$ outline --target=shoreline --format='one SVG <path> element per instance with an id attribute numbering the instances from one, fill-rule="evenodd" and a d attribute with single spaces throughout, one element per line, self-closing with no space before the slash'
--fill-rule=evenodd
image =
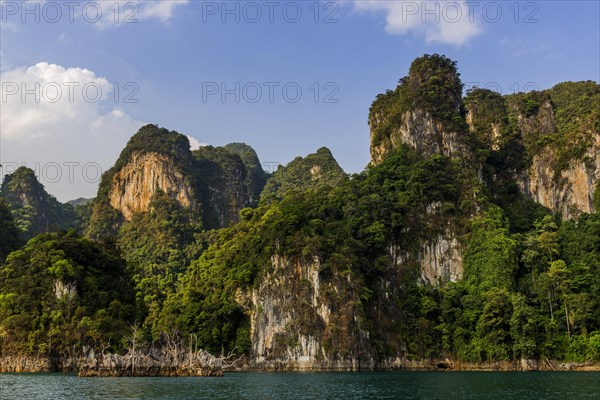
<path id="1" fill-rule="evenodd" d="M 199 365 L 189 366 L 173 365 L 160 360 L 150 366 L 142 364 L 133 369 L 128 365 L 115 363 L 114 356 L 108 358 L 113 360 L 111 363 L 90 363 L 89 360 L 73 359 L 53 360 L 42 357 L 20 356 L 0 357 L 0 373 L 74 373 L 82 377 L 220 377 L 225 373 L 248 372 L 376 372 L 403 371 L 426 372 L 528 372 L 532 371 L 551 372 L 600 372 L 600 363 L 588 362 L 580 363 L 549 360 L 526 360 L 471 363 L 449 360 L 403 360 L 397 359 L 365 365 L 347 360 L 327 365 L 321 362 L 305 363 L 276 361 L 246 362 L 233 366 Z"/>

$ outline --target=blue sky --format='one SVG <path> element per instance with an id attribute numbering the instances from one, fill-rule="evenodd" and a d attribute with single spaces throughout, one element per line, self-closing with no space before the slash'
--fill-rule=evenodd
<path id="1" fill-rule="evenodd" d="M 546 89 L 561 81 L 600 80 L 600 7 L 597 1 L 462 2 L 336 1 L 273 2 L 204 2 L 200 1 L 98 2 L 83 11 L 84 0 L 73 9 L 73 21 L 69 21 L 68 7 L 57 1 L 63 14 L 54 24 L 55 9 L 46 2 L 29 2 L 39 5 L 39 22 L 35 22 L 36 5 L 1 1 L 0 64 L 3 95 L 0 107 L 1 160 L 5 173 L 15 165 L 24 163 L 35 169 L 47 190 L 63 201 L 80 196 L 94 196 L 97 185 L 96 174 L 81 170 L 91 163 L 103 171 L 115 161 L 121 148 L 142 123 L 150 122 L 184 133 L 205 144 L 220 145 L 235 141 L 253 145 L 263 163 L 283 163 L 327 145 L 346 172 L 360 172 L 369 162 L 368 108 L 376 95 L 394 86 L 406 74 L 413 59 L 426 53 L 442 53 L 457 61 L 463 82 L 498 89 L 505 93 L 534 88 Z M 49 103 L 44 95 L 37 104 L 33 96 L 22 97 L 13 90 L 24 82 L 34 85 L 37 80 L 43 86 L 56 82 L 65 90 L 64 82 L 94 83 L 104 89 L 105 98 L 93 103 L 82 98 L 76 88 L 74 101 Z M 238 82 L 240 102 L 235 102 L 235 95 L 208 94 L 207 89 L 234 88 Z M 286 101 L 282 88 L 287 84 L 288 98 L 293 98 L 298 87 L 303 91 L 297 102 Z M 98 6 L 104 15 L 97 23 L 85 21 L 93 18 Z M 129 8 L 119 10 L 119 23 L 114 22 L 114 4 Z M 222 15 L 225 7 L 238 8 L 237 23 L 235 14 Z M 123 18 L 133 12 L 138 23 L 123 23 Z M 118 95 L 109 91 L 117 82 L 121 89 Z M 303 10 L 298 22 L 292 23 L 297 9 Z M 263 15 L 253 24 L 256 9 L 260 9 Z M 257 94 L 256 87 L 260 87 L 263 95 L 255 102 Z M 269 99 L 269 85 L 274 89 L 272 103 Z M 127 93 L 138 103 L 125 102 Z M 35 11 L 24 16 L 24 7 Z M 314 9 L 320 9 L 317 23 Z"/>

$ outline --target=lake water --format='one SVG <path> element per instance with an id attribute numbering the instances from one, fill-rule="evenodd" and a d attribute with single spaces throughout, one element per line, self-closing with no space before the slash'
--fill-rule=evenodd
<path id="1" fill-rule="evenodd" d="M 383 372 L 367 372 L 363 373 L 229 373 L 220 378 L 79 378 L 73 375 L 55 374 L 0 374 L 0 400 L 67 399 L 227 399 L 339 399 L 344 400 L 363 399 L 513 399 L 522 400 L 559 399 L 563 400 L 600 399 L 600 373 L 595 372 Z"/>

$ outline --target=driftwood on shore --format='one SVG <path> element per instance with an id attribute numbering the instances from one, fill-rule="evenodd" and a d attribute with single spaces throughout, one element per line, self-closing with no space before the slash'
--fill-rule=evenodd
<path id="1" fill-rule="evenodd" d="M 226 356 L 217 357 L 204 350 L 196 348 L 193 336 L 187 341 L 178 335 L 163 335 L 162 340 L 149 346 L 141 346 L 133 340 L 124 355 L 113 354 L 104 350 L 96 352 L 90 348 L 85 348 L 76 354 L 64 355 L 60 357 L 54 357 L 39 355 L 35 356 L 27 355 L 22 356 L 14 355 L 6 355 L 0 356 L 0 372 L 76 372 L 79 376 L 86 377 L 157 376 L 188 376 L 198 377 L 223 376 L 223 371 L 231 369 L 239 361 L 233 352 Z"/>
<path id="2" fill-rule="evenodd" d="M 193 376 L 198 377 L 223 376 L 223 370 L 236 363 L 233 352 L 226 356 L 217 357 L 204 350 L 196 348 L 194 336 L 190 336 L 189 341 L 184 340 L 179 334 L 169 335 L 164 334 L 160 343 L 146 348 L 139 348 L 134 339 L 130 341 L 130 346 L 127 353 L 123 355 L 110 354 L 89 355 L 78 363 L 77 372 L 79 376 L 89 377 L 142 376 Z"/>
<path id="3" fill-rule="evenodd" d="M 201 350 L 195 352 L 171 353 L 165 349 L 151 349 L 146 352 L 140 351 L 123 355 L 109 354 L 103 354 L 79 365 L 77 371 L 79 376 L 91 377 L 96 376 L 102 377 L 129 376 L 223 376 L 223 359 L 216 357 L 205 351 Z"/>

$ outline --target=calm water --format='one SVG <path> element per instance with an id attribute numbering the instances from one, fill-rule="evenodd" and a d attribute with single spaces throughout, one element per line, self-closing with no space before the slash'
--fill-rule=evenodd
<path id="1" fill-rule="evenodd" d="M 522 400 L 559 399 L 563 400 L 600 399 L 600 373 L 596 372 L 529 372 L 525 373 L 495 372 L 378 372 L 374 373 L 230 373 L 222 378 L 78 378 L 72 375 L 54 374 L 0 374 L 0 400 L 63 399 L 246 399 L 407 399 L 515 399 Z"/>

